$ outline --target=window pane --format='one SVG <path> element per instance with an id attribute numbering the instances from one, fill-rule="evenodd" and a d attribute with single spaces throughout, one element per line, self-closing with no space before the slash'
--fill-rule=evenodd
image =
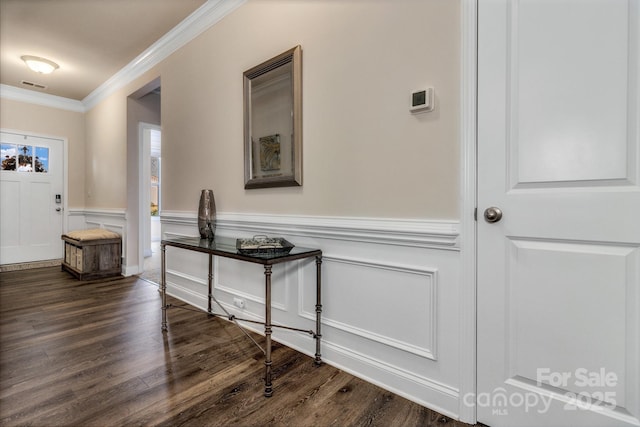
<path id="1" fill-rule="evenodd" d="M 1 170 L 16 170 L 17 146 L 12 144 L 0 144 L 0 156 L 2 160 L 1 166 Z"/>
<path id="2" fill-rule="evenodd" d="M 18 172 L 33 172 L 33 147 L 29 146 L 19 145 L 18 148 Z"/>
<path id="3" fill-rule="evenodd" d="M 35 172 L 46 173 L 49 171 L 49 148 L 45 147 L 35 147 L 35 154 L 36 155 L 35 162 Z"/>
<path id="4" fill-rule="evenodd" d="M 151 183 L 154 184 L 158 184 L 159 182 L 159 159 L 158 157 L 154 157 L 152 156 L 150 160 L 150 167 Z"/>

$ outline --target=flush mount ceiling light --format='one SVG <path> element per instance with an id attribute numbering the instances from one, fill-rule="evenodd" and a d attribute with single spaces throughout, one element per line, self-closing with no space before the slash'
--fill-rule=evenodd
<path id="1" fill-rule="evenodd" d="M 36 72 L 44 74 L 49 74 L 59 67 L 56 63 L 45 58 L 34 56 L 29 55 L 25 55 L 20 57 L 26 64 L 30 69 Z"/>

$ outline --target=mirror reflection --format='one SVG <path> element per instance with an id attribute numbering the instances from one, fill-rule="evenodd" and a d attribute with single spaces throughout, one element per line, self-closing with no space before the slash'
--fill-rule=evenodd
<path id="1" fill-rule="evenodd" d="M 245 188 L 259 188 L 281 186 L 301 186 L 301 107 L 300 60 L 301 50 L 298 46 L 244 73 L 245 81 Z"/>

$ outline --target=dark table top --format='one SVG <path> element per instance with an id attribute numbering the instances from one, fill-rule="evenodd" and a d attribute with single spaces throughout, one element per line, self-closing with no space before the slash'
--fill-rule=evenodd
<path id="1" fill-rule="evenodd" d="M 236 246 L 236 239 L 234 238 L 216 236 L 214 240 L 201 239 L 198 237 L 192 237 L 163 239 L 160 246 L 171 246 L 204 253 L 266 265 L 270 265 L 289 261 L 317 256 L 322 256 L 322 251 L 318 249 L 314 249 L 295 246 L 287 253 L 271 252 L 273 253 L 247 254 L 241 253 Z"/>

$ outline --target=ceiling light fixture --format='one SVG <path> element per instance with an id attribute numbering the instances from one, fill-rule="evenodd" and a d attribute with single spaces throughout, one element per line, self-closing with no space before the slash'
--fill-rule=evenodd
<path id="1" fill-rule="evenodd" d="M 29 55 L 25 55 L 20 57 L 26 64 L 30 69 L 36 72 L 44 74 L 49 74 L 59 67 L 56 63 L 45 58 L 34 56 Z"/>

